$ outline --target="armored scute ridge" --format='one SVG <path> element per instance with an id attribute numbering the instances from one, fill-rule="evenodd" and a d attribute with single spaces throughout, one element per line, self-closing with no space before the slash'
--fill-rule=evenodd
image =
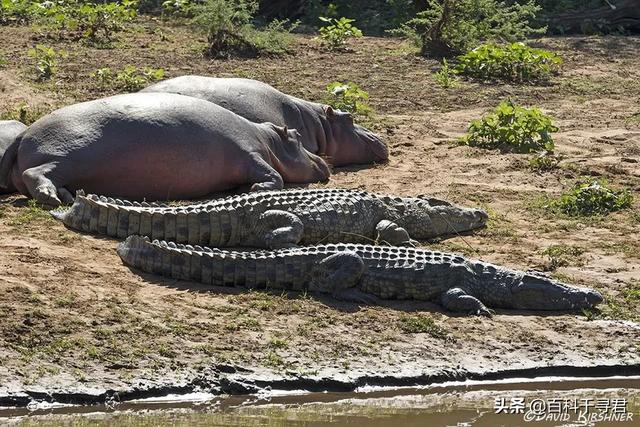
<path id="1" fill-rule="evenodd" d="M 247 246 L 266 248 L 284 248 L 302 244 L 345 242 L 363 243 L 384 242 L 395 245 L 413 245 L 415 239 L 429 239 L 477 229 L 486 225 L 487 214 L 482 210 L 457 206 L 434 198 L 420 197 L 392 197 L 345 189 L 296 189 L 281 191 L 268 191 L 245 194 L 194 204 L 173 207 L 117 200 L 93 195 L 85 196 L 79 193 L 70 209 L 53 211 L 53 215 L 71 228 L 86 232 L 122 238 L 132 235 L 141 235 L 156 239 L 214 247 Z"/>
<path id="2" fill-rule="evenodd" d="M 389 299 L 409 299 L 433 301 L 452 311 L 488 315 L 491 308 L 573 311 L 593 307 L 602 301 L 601 295 L 594 290 L 567 285 L 539 274 L 521 272 L 451 254 L 411 248 L 354 244 L 334 244 L 265 251 L 231 251 L 156 241 L 140 236 L 131 236 L 118 245 L 117 251 L 124 263 L 147 272 L 182 280 L 191 280 L 218 286 L 238 286 L 328 293 L 339 299 L 374 302 L 376 298 Z"/>

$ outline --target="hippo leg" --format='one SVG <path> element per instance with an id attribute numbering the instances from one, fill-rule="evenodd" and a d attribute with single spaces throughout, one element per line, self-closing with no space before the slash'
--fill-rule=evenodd
<path id="1" fill-rule="evenodd" d="M 289 212 L 278 210 L 268 210 L 259 216 L 258 224 L 259 230 L 258 235 L 262 237 L 266 246 L 271 249 L 275 249 L 295 247 L 301 239 L 304 231 L 304 226 L 299 217 Z"/>
<path id="2" fill-rule="evenodd" d="M 49 164 L 46 164 L 25 170 L 22 174 L 22 181 L 33 198 L 40 203 L 48 206 L 57 207 L 64 203 L 71 204 L 74 199 L 69 191 L 61 187 L 57 187 L 54 183 L 47 175 L 51 174 L 55 168 L 55 165 Z"/>
<path id="3" fill-rule="evenodd" d="M 270 165 L 261 157 L 258 154 L 254 153 L 251 155 L 252 161 L 248 168 L 250 182 L 254 182 L 250 191 L 277 190 L 284 188 L 284 182 L 282 176 Z"/>
<path id="4" fill-rule="evenodd" d="M 394 246 L 416 246 L 420 243 L 410 238 L 408 231 L 394 222 L 387 220 L 381 220 L 376 227 L 377 235 L 376 242 L 384 242 Z"/>
<path id="5" fill-rule="evenodd" d="M 452 288 L 442 295 L 441 302 L 444 308 L 453 312 L 461 312 L 474 314 L 476 315 L 491 316 L 492 312 L 478 299 L 466 293 L 463 289 L 457 288 Z"/>

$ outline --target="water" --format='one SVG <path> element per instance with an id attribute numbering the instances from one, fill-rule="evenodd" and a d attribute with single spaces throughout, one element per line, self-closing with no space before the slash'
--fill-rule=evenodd
<path id="1" fill-rule="evenodd" d="M 419 388 L 365 388 L 355 393 L 306 393 L 302 392 L 272 393 L 250 396 L 219 397 L 205 394 L 197 394 L 150 399 L 118 404 L 80 407 L 43 405 L 29 409 L 0 409 L 0 423 L 21 426 L 122 426 L 299 426 L 310 427 L 347 425 L 352 427 L 405 426 L 454 426 L 458 427 L 503 426 L 640 426 L 640 377 L 611 377 L 598 379 L 578 378 L 541 378 L 533 380 L 452 383 Z M 527 421 L 524 413 L 544 401 L 545 409 L 540 411 L 541 417 L 549 417 L 544 421 Z M 496 407 L 515 413 L 496 413 Z M 611 421 L 597 421 L 605 416 L 613 417 Z M 575 412 L 566 406 L 579 408 Z"/>

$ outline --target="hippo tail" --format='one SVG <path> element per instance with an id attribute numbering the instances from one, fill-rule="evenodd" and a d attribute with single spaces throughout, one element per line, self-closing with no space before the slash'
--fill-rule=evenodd
<path id="1" fill-rule="evenodd" d="M 0 188 L 9 188 L 11 183 L 11 179 L 12 169 L 15 163 L 17 158 L 19 145 L 21 140 L 21 134 L 15 140 L 6 150 L 0 161 Z"/>

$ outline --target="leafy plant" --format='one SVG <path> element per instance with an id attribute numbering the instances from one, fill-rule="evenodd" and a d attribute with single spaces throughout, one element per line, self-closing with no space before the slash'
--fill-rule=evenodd
<path id="1" fill-rule="evenodd" d="M 253 57 L 262 53 L 277 54 L 288 52 L 291 44 L 291 39 L 288 34 L 296 24 L 287 28 L 288 21 L 274 21 L 263 30 L 255 28 L 252 23 L 253 18 L 258 9 L 258 2 L 254 0 L 207 0 L 203 3 L 193 6 L 192 11 L 194 16 L 192 23 L 206 32 L 208 41 L 205 53 L 210 57 L 227 58 L 234 56 L 242 56 Z"/>
<path id="2" fill-rule="evenodd" d="M 0 0 L 0 24 L 23 24 L 31 21 L 35 11 L 37 11 L 35 2 L 28 0 Z"/>
<path id="3" fill-rule="evenodd" d="M 0 69 L 1 69 L 5 68 L 8 63 L 8 62 L 5 56 L 0 51 Z"/>
<path id="4" fill-rule="evenodd" d="M 450 56 L 463 53 L 485 41 L 513 42 L 524 39 L 531 35 L 544 33 L 546 28 L 532 28 L 531 23 L 540 9 L 533 0 L 527 0 L 523 3 L 507 3 L 494 0 L 427 0 L 427 7 L 415 17 L 391 32 L 397 35 L 403 36 L 416 41 L 421 48 L 421 53 L 426 56 Z"/>
<path id="5" fill-rule="evenodd" d="M 167 0 L 162 3 L 162 8 L 163 14 L 171 15 L 184 16 L 191 16 L 192 14 L 191 7 L 192 9 L 193 4 L 192 0 Z"/>
<path id="6" fill-rule="evenodd" d="M 539 173 L 546 172 L 556 169 L 559 165 L 560 159 L 559 157 L 550 152 L 545 150 L 539 153 L 533 157 L 529 160 L 529 165 L 530 169 L 534 171 Z"/>
<path id="7" fill-rule="evenodd" d="M 508 100 L 500 103 L 492 113 L 481 119 L 472 121 L 469 126 L 467 135 L 461 138 L 461 143 L 471 146 L 489 149 L 498 148 L 502 150 L 524 153 L 529 153 L 541 151 L 553 152 L 555 147 L 550 133 L 558 131 L 557 127 L 553 125 L 552 120 L 536 108 L 526 108 L 516 105 L 512 101 Z"/>
<path id="8" fill-rule="evenodd" d="M 434 77 L 437 83 L 444 88 L 449 88 L 457 86 L 458 82 L 458 79 L 455 75 L 455 71 L 449 67 L 449 65 L 446 59 L 443 60 L 442 68 L 438 72 L 434 73 Z"/>
<path id="9" fill-rule="evenodd" d="M 337 82 L 337 81 L 329 84 L 327 87 L 328 96 L 326 97 L 325 102 L 335 108 L 344 111 L 363 116 L 367 116 L 372 113 L 372 109 L 367 103 L 370 95 L 356 84 L 351 82 L 347 83 Z"/>
<path id="10" fill-rule="evenodd" d="M 459 62 L 456 67 L 456 72 L 473 77 L 485 80 L 490 79 L 498 79 L 521 82 L 548 78 L 552 73 L 556 72 L 562 60 L 558 55 L 543 49 L 532 48 L 519 41 L 505 46 L 499 46 L 495 44 L 484 44 L 458 57 Z"/>
<path id="11" fill-rule="evenodd" d="M 36 77 L 38 81 L 48 80 L 56 74 L 58 59 L 66 57 L 67 55 L 65 51 L 56 51 L 51 47 L 39 44 L 34 48 L 30 49 L 27 55 L 35 60 L 35 65 Z"/>
<path id="12" fill-rule="evenodd" d="M 351 37 L 361 37 L 363 32 L 352 24 L 355 20 L 342 17 L 339 19 L 334 18 L 320 17 L 319 19 L 327 24 L 319 29 L 321 41 L 331 50 L 338 50 L 344 47 L 347 39 Z"/>
<path id="13" fill-rule="evenodd" d="M 91 77 L 98 81 L 100 85 L 105 86 L 113 85 L 116 88 L 130 92 L 134 92 L 138 91 L 150 83 L 163 79 L 165 73 L 163 69 L 157 69 L 149 68 L 139 69 L 134 66 L 127 66 L 119 72 L 115 73 L 109 68 L 101 68 L 92 73 Z"/>
<path id="14" fill-rule="evenodd" d="M 11 109 L 4 111 L 0 116 L 0 120 L 16 120 L 21 122 L 26 125 L 29 125 L 33 123 L 41 117 L 49 112 L 48 110 L 40 108 L 31 108 L 27 103 L 22 103 Z"/>
<path id="15" fill-rule="evenodd" d="M 580 264 L 580 258 L 584 252 L 584 249 L 576 246 L 560 245 L 551 245 L 542 252 L 542 254 L 548 256 L 550 260 L 549 270 L 555 270 L 560 267 L 564 267 L 572 264 L 576 265 Z"/>
<path id="16" fill-rule="evenodd" d="M 630 191 L 625 189 L 621 190 L 615 190 L 611 188 L 606 180 L 595 179 L 591 178 L 577 184 L 569 191 L 556 200 L 551 201 L 547 206 L 548 209 L 570 216 L 599 216 L 630 207 L 632 203 L 633 199 Z"/>
<path id="17" fill-rule="evenodd" d="M 399 320 L 399 326 L 402 331 L 406 333 L 426 333 L 435 338 L 444 339 L 448 337 L 447 331 L 436 323 L 432 317 L 424 315 L 402 315 Z"/>

